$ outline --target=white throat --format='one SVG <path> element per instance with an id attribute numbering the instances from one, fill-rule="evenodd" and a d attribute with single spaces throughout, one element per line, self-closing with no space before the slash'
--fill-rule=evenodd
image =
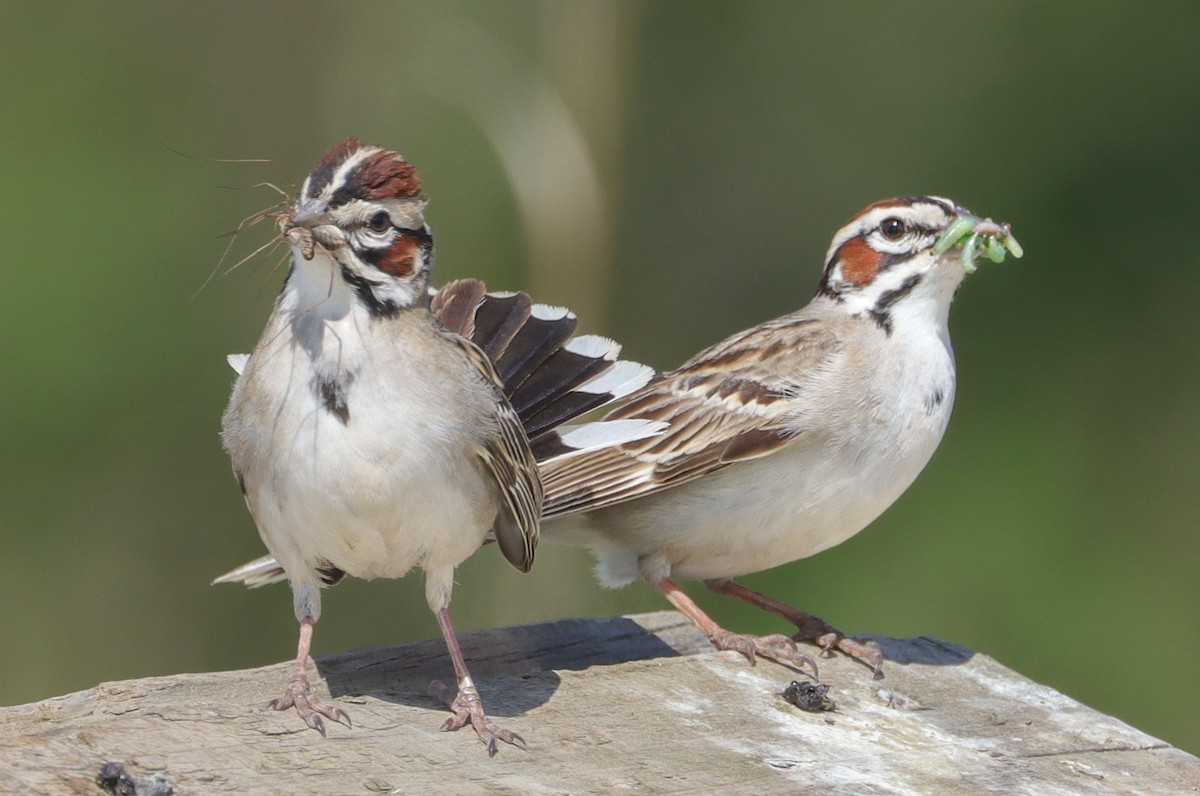
<path id="1" fill-rule="evenodd" d="M 279 320 L 289 328 L 280 332 L 290 333 L 294 342 L 305 350 L 317 376 L 332 378 L 357 371 L 364 357 L 364 339 L 371 317 L 364 303 L 342 276 L 341 267 L 327 252 L 318 249 L 310 261 L 297 254 L 293 255 L 292 273 L 280 297 L 278 306 Z"/>

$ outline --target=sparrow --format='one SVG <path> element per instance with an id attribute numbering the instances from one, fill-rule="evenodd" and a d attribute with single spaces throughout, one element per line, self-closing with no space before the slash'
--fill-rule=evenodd
<path id="1" fill-rule="evenodd" d="M 456 567 L 486 542 L 494 541 L 506 560 L 524 573 L 533 564 L 543 498 L 538 462 L 566 458 L 659 431 L 661 424 L 638 420 L 564 427 L 564 422 L 646 385 L 654 372 L 645 366 L 616 359 L 621 346 L 597 335 L 574 337 L 575 315 L 562 308 L 536 304 L 524 293 L 487 293 L 482 283 L 467 279 L 433 292 L 429 287 L 434 248 L 421 181 L 414 167 L 397 153 L 349 139 L 325 151 L 278 222 L 291 254 L 288 275 L 260 338 L 249 355 L 230 359 L 239 373 L 222 420 L 222 439 L 251 514 L 270 554 L 216 580 L 259 585 L 287 578 L 300 630 L 294 669 L 283 695 L 269 703 L 276 710 L 295 709 L 307 725 L 325 734 L 323 717 L 350 725 L 345 711 L 314 696 L 305 670 L 321 609 L 321 589 L 345 578 L 400 578 L 416 566 L 425 572 L 425 598 L 444 636 L 458 683 L 443 730 L 471 725 L 492 756 L 499 741 L 524 747 L 522 737 L 488 719 L 457 641 L 448 612 Z"/>
<path id="2" fill-rule="evenodd" d="M 858 213 L 833 237 L 815 297 L 800 310 L 733 335 L 652 381 L 605 418 L 609 420 L 648 420 L 667 424 L 662 434 L 542 465 L 544 536 L 549 540 L 585 546 L 595 554 L 600 583 L 615 588 L 643 578 L 693 621 L 719 649 L 739 651 L 753 663 L 756 655 L 817 669 L 810 657 L 796 651 L 795 640 L 815 641 L 827 655 L 834 647 L 867 663 L 881 677 L 883 652 L 877 643 L 849 638 L 817 617 L 734 582 L 734 578 L 817 554 L 864 530 L 910 486 L 933 455 L 947 427 L 955 395 L 955 364 L 948 327 L 950 305 L 964 277 L 982 256 L 997 261 L 1023 254 L 1008 226 L 978 217 L 948 198 L 909 196 L 877 202 Z M 674 581 L 699 579 L 715 592 L 739 598 L 796 624 L 795 637 L 738 635 L 717 625 Z"/>

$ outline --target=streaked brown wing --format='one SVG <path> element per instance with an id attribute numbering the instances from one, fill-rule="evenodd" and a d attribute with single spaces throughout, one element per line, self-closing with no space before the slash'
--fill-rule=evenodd
<path id="1" fill-rule="evenodd" d="M 493 529 L 495 538 L 506 559 L 524 573 L 531 568 L 538 539 L 543 493 L 537 465 L 519 417 L 504 395 L 502 384 L 489 357 L 477 346 L 459 335 L 450 333 L 446 336 L 462 348 L 477 371 L 495 386 L 497 433 L 488 438 L 479 452 L 484 467 L 494 478 L 501 496 L 501 508 Z"/>
<path id="2" fill-rule="evenodd" d="M 542 464 L 542 482 L 546 497 L 542 512 L 544 517 L 587 511 L 649 495 L 696 479 L 734 463 L 758 458 L 777 451 L 802 430 L 789 415 L 789 400 L 800 394 L 810 376 L 840 348 L 835 336 L 823 326 L 793 315 L 744 331 L 698 354 L 678 369 L 659 377 L 633 396 L 629 402 L 608 415 L 608 419 L 636 418 L 663 421 L 670 425 L 665 433 L 621 446 Z"/>

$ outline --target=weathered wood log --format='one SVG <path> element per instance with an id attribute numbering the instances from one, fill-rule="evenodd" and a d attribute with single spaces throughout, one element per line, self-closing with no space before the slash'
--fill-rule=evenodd
<path id="1" fill-rule="evenodd" d="M 330 723 L 327 739 L 306 728 L 294 713 L 269 711 L 263 704 L 283 687 L 290 664 L 214 674 L 187 674 L 104 684 L 86 691 L 0 711 L 0 792 L 102 794 L 96 779 L 107 762 L 108 787 L 141 794 L 422 793 L 581 793 L 638 792 L 791 793 L 808 790 L 838 793 L 1196 793 L 1200 788 L 1200 760 L 1005 668 L 987 656 L 932 639 L 877 639 L 887 652 L 886 679 L 874 681 L 865 667 L 843 657 L 821 659 L 821 674 L 837 709 L 804 713 L 780 696 L 792 680 L 806 678 L 769 660 L 752 667 L 736 653 L 717 653 L 679 614 L 664 612 L 606 620 L 576 620 L 462 634 L 463 646 L 490 715 L 527 738 L 528 750 L 503 746 L 490 760 L 472 731 L 438 732 L 447 712 L 427 691 L 431 679 L 451 679 L 450 663 L 440 640 L 318 658 L 317 692 L 327 687 L 354 719 L 353 729 Z"/>

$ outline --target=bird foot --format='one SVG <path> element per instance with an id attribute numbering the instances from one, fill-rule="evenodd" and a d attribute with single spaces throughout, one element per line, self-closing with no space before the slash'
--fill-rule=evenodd
<path id="1" fill-rule="evenodd" d="M 292 675 L 283 695 L 269 702 L 268 707 L 280 712 L 294 708 L 307 726 L 318 731 L 323 737 L 327 734 L 322 716 L 350 727 L 351 723 L 349 715 L 339 707 L 325 703 L 312 696 L 310 683 L 305 672 L 299 671 Z"/>
<path id="2" fill-rule="evenodd" d="M 791 638 L 800 641 L 809 641 L 821 647 L 823 656 L 830 656 L 834 649 L 861 661 L 872 669 L 873 679 L 883 679 L 882 667 L 884 660 L 884 654 L 880 645 L 873 641 L 862 641 L 847 637 L 835 629 L 827 628 L 827 632 L 814 636 L 807 634 L 802 630 Z"/>
<path id="3" fill-rule="evenodd" d="M 494 757 L 498 750 L 498 740 L 523 749 L 527 748 L 524 739 L 518 734 L 495 724 L 484 712 L 480 696 L 474 685 L 468 681 L 466 684 L 460 683 L 457 695 L 451 697 L 449 689 L 438 680 L 431 683 L 430 688 L 450 709 L 455 714 L 441 725 L 441 731 L 457 730 L 470 724 L 487 750 L 489 757 Z"/>
<path id="4" fill-rule="evenodd" d="M 753 665 L 757 662 L 755 657 L 760 656 L 768 658 L 802 671 L 806 668 L 811 669 L 813 678 L 818 679 L 818 667 L 812 658 L 799 650 L 795 640 L 779 634 L 760 636 L 734 633 L 727 630 L 721 629 L 708 637 L 717 650 L 728 650 L 740 653 Z"/>

